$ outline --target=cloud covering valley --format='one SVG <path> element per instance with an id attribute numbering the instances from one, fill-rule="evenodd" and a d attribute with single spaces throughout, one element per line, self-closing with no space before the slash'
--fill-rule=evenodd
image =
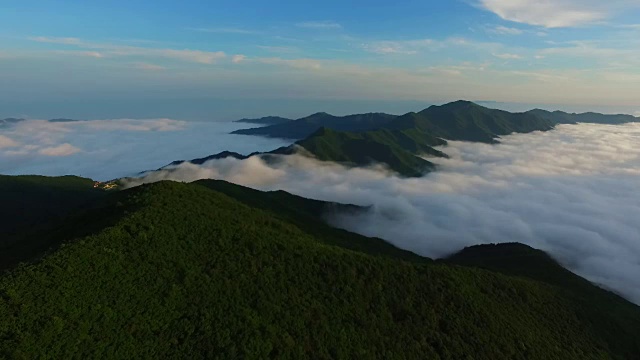
<path id="1" fill-rule="evenodd" d="M 505 136 L 499 145 L 453 142 L 443 149 L 451 159 L 429 159 L 439 164 L 439 170 L 420 178 L 398 178 L 379 165 L 368 168 L 349 168 L 297 155 L 283 157 L 269 164 L 257 157 L 241 160 L 230 158 L 210 161 L 201 166 L 187 163 L 132 179 L 129 186 L 162 180 L 191 181 L 207 178 L 221 179 L 262 190 L 283 190 L 310 198 L 362 205 L 373 205 L 370 211 L 360 214 L 328 214 L 328 220 L 337 226 L 366 235 L 383 238 L 399 247 L 433 258 L 445 257 L 467 246 L 483 243 L 521 242 L 547 252 L 571 270 L 640 304 L 640 194 L 638 190 L 640 183 L 640 123 L 616 126 L 582 124 L 560 126 L 554 131 Z M 55 123 L 38 120 L 29 120 L 0 129 L 0 174 L 80 175 L 102 180 L 135 175 L 141 171 L 155 169 L 176 160 L 196 158 L 227 150 L 245 153 L 269 150 L 289 144 L 283 140 L 227 134 L 247 124 L 192 122 L 163 119 L 137 120 L 122 119 Z"/>
<path id="2" fill-rule="evenodd" d="M 201 166 L 186 164 L 162 171 L 151 173 L 142 179 L 134 180 L 131 185 L 167 179 L 189 181 L 205 178 L 217 178 L 264 190 L 282 189 L 302 196 L 325 200 L 374 206 L 371 211 L 358 215 L 334 215 L 329 218 L 333 224 L 365 235 L 381 237 L 402 248 L 433 258 L 444 257 L 467 246 L 483 243 L 520 242 L 548 252 L 572 271 L 640 303 L 640 196 L 637 190 L 640 184 L 640 123 L 616 126 L 582 124 L 559 126 L 557 130 L 543 133 L 517 134 L 504 137 L 500 145 L 454 142 L 444 149 L 452 159 L 434 159 L 440 166 L 439 171 L 418 179 L 402 179 L 392 175 L 380 168 L 350 169 L 299 156 L 284 157 L 278 163 L 268 164 L 256 157 L 243 161 L 233 159 L 213 160 Z"/>

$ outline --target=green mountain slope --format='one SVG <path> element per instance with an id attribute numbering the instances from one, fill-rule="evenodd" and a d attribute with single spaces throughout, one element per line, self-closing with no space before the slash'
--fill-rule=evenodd
<path id="1" fill-rule="evenodd" d="M 445 157 L 446 155 L 430 146 L 446 143 L 444 141 L 426 136 L 421 138 L 417 136 L 412 137 L 410 131 L 403 132 L 399 131 L 380 130 L 358 133 L 339 132 L 325 128 L 321 128 L 306 139 L 297 142 L 296 144 L 312 154 L 319 160 L 336 162 L 350 166 L 364 166 L 376 164 L 384 164 L 394 171 L 404 176 L 421 176 L 425 173 L 434 169 L 434 164 L 417 156 L 418 154 Z"/>
<path id="2" fill-rule="evenodd" d="M 60 222 L 66 218 L 80 212 L 94 204 L 107 193 L 103 190 L 94 188 L 94 180 L 72 176 L 57 177 L 31 176 L 6 176 L 0 175 L 0 227 L 2 236 L 0 236 L 0 269 L 39 253 L 53 244 L 40 236 L 41 233 L 53 232 L 60 226 Z"/>
<path id="3" fill-rule="evenodd" d="M 552 121 L 546 120 L 530 113 L 512 113 L 505 111 L 487 108 L 468 101 L 457 101 L 441 106 L 432 106 L 418 113 L 409 113 L 398 118 L 385 127 L 395 129 L 420 129 L 434 136 L 450 140 L 474 141 L 478 142 L 495 143 L 497 137 L 514 133 L 525 133 L 535 131 L 545 131 L 550 130 L 556 125 Z"/>
<path id="4" fill-rule="evenodd" d="M 263 192 L 227 182 L 218 180 L 201 180 L 193 183 L 222 193 L 248 206 L 266 211 L 277 218 L 292 224 L 310 234 L 323 243 L 378 256 L 384 256 L 407 260 L 423 262 L 429 260 L 408 251 L 399 249 L 383 240 L 369 238 L 331 227 L 325 222 L 333 216 L 346 213 L 356 213 L 368 210 L 358 206 L 332 203 L 304 198 L 283 191 Z"/>
<path id="5" fill-rule="evenodd" d="M 510 244 L 500 244 L 480 245 L 467 248 L 444 260 L 445 262 L 482 268 L 510 275 L 515 275 L 536 280 L 555 285 L 565 290 L 569 290 L 581 298 L 588 299 L 589 303 L 583 310 L 594 323 L 608 323 L 612 317 L 616 318 L 616 322 L 624 327 L 633 327 L 637 320 L 635 317 L 627 318 L 629 307 L 628 302 L 619 296 L 595 286 L 585 279 L 565 269 L 547 254 L 541 251 L 522 244 L 514 243 Z M 605 339 L 614 347 L 619 346 L 615 339 L 633 343 L 635 335 L 624 332 L 617 333 L 601 327 L 597 327 L 593 330 L 601 337 Z M 624 351 L 621 347 L 615 351 Z M 634 356 L 629 352 L 627 356 Z"/>
<path id="6" fill-rule="evenodd" d="M 243 129 L 232 132 L 233 134 L 252 135 L 290 139 L 303 139 L 309 136 L 322 127 L 325 127 L 340 131 L 359 132 L 371 130 L 379 128 L 396 118 L 396 116 L 387 114 L 379 113 L 358 114 L 340 117 L 331 115 L 326 113 L 317 113 L 307 117 L 292 121 L 259 128 L 247 129 Z"/>
<path id="7" fill-rule="evenodd" d="M 21 359 L 42 358 L 269 358 L 528 359 L 631 359 L 640 352 L 640 339 L 634 336 L 640 325 L 640 309 L 626 302 L 612 314 L 580 290 L 517 276 L 445 263 L 408 261 L 392 256 L 376 256 L 326 243 L 331 230 L 318 237 L 313 229 L 297 226 L 292 210 L 302 204 L 301 212 L 308 220 L 317 217 L 317 205 L 289 194 L 271 193 L 261 195 L 222 183 L 208 182 L 189 184 L 163 182 L 119 192 L 109 192 L 101 209 L 122 213 L 118 220 L 90 235 L 70 241 L 38 262 L 16 268 L 0 278 L 0 357 Z M 224 189 L 241 202 L 212 189 Z M 83 226 L 99 219 L 84 218 Z M 605 337 L 604 332 L 621 335 Z"/>

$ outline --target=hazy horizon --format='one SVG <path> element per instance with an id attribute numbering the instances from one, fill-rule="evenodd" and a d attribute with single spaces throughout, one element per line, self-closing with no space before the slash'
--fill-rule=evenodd
<path id="1" fill-rule="evenodd" d="M 84 120 L 111 119 L 140 119 L 169 118 L 190 121 L 232 121 L 244 118 L 257 118 L 265 116 L 279 116 L 296 119 L 318 112 L 325 112 L 338 116 L 362 113 L 379 112 L 400 115 L 413 111 L 419 111 L 431 105 L 440 105 L 447 102 L 439 101 L 419 101 L 415 100 L 397 101 L 351 100 L 315 100 L 311 99 L 293 100 L 267 100 L 243 99 L 223 100 L 207 99 L 198 100 L 168 99 L 166 100 L 150 100 L 146 102 L 117 102 L 111 103 L 107 101 L 74 103 L 28 104 L 5 104 L 0 100 L 0 119 L 7 118 L 43 119 L 66 118 Z M 520 112 L 538 108 L 551 111 L 560 111 L 581 113 L 586 112 L 597 112 L 605 114 L 627 114 L 640 116 L 640 107 L 627 107 L 619 106 L 548 104 L 499 102 L 490 100 L 460 99 L 453 100 L 469 100 L 484 106 L 514 112 Z"/>

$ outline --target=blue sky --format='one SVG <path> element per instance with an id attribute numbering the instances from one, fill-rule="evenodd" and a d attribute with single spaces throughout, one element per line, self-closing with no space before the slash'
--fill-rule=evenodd
<path id="1" fill-rule="evenodd" d="M 230 117 L 275 114 L 294 116 L 320 110 L 337 112 L 417 110 L 421 105 L 458 99 L 489 100 L 507 103 L 541 104 L 564 109 L 609 109 L 635 113 L 640 94 L 640 0 L 554 0 L 340 1 L 165 1 L 20 1 L 0 1 L 0 116 L 68 117 L 173 117 L 222 119 Z"/>

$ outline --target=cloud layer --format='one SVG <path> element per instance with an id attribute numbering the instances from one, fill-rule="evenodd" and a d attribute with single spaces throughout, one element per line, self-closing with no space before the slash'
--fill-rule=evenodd
<path id="1" fill-rule="evenodd" d="M 5 174 L 79 175 L 101 180 L 134 175 L 141 171 L 156 169 L 178 159 L 189 159 L 228 150 L 244 153 L 248 153 L 258 150 L 270 150 L 289 143 L 274 139 L 251 138 L 238 135 L 230 135 L 229 132 L 248 126 L 226 122 L 190 122 L 167 119 L 150 119 L 146 120 L 124 119 L 51 123 L 44 120 L 28 120 L 0 130 L 0 173 Z"/>
<path id="2" fill-rule="evenodd" d="M 548 28 L 571 27 L 595 23 L 607 19 L 615 13 L 624 9 L 628 9 L 639 6 L 638 1 L 628 0 L 612 0 L 604 2 L 597 0 L 480 0 L 479 5 L 506 20 L 534 25 L 543 26 Z"/>
<path id="3" fill-rule="evenodd" d="M 637 191 L 640 172 L 640 124 L 621 126 L 585 125 L 560 126 L 555 132 L 510 135 L 498 146 L 453 141 L 446 150 L 452 159 L 439 159 L 441 170 L 419 179 L 400 179 L 378 169 L 349 169 L 300 157 L 286 157 L 276 164 L 267 164 L 258 159 L 243 161 L 228 159 L 213 161 L 201 166 L 186 164 L 170 170 L 153 173 L 131 184 L 168 179 L 190 181 L 203 178 L 218 178 L 264 190 L 283 189 L 306 197 L 374 206 L 370 212 L 356 216 L 338 216 L 331 219 L 337 225 L 366 235 L 381 237 L 400 247 L 431 257 L 442 257 L 474 244 L 518 241 L 545 250 L 574 272 L 624 295 L 640 304 L 640 223 L 636 220 L 640 210 L 640 195 Z"/>

